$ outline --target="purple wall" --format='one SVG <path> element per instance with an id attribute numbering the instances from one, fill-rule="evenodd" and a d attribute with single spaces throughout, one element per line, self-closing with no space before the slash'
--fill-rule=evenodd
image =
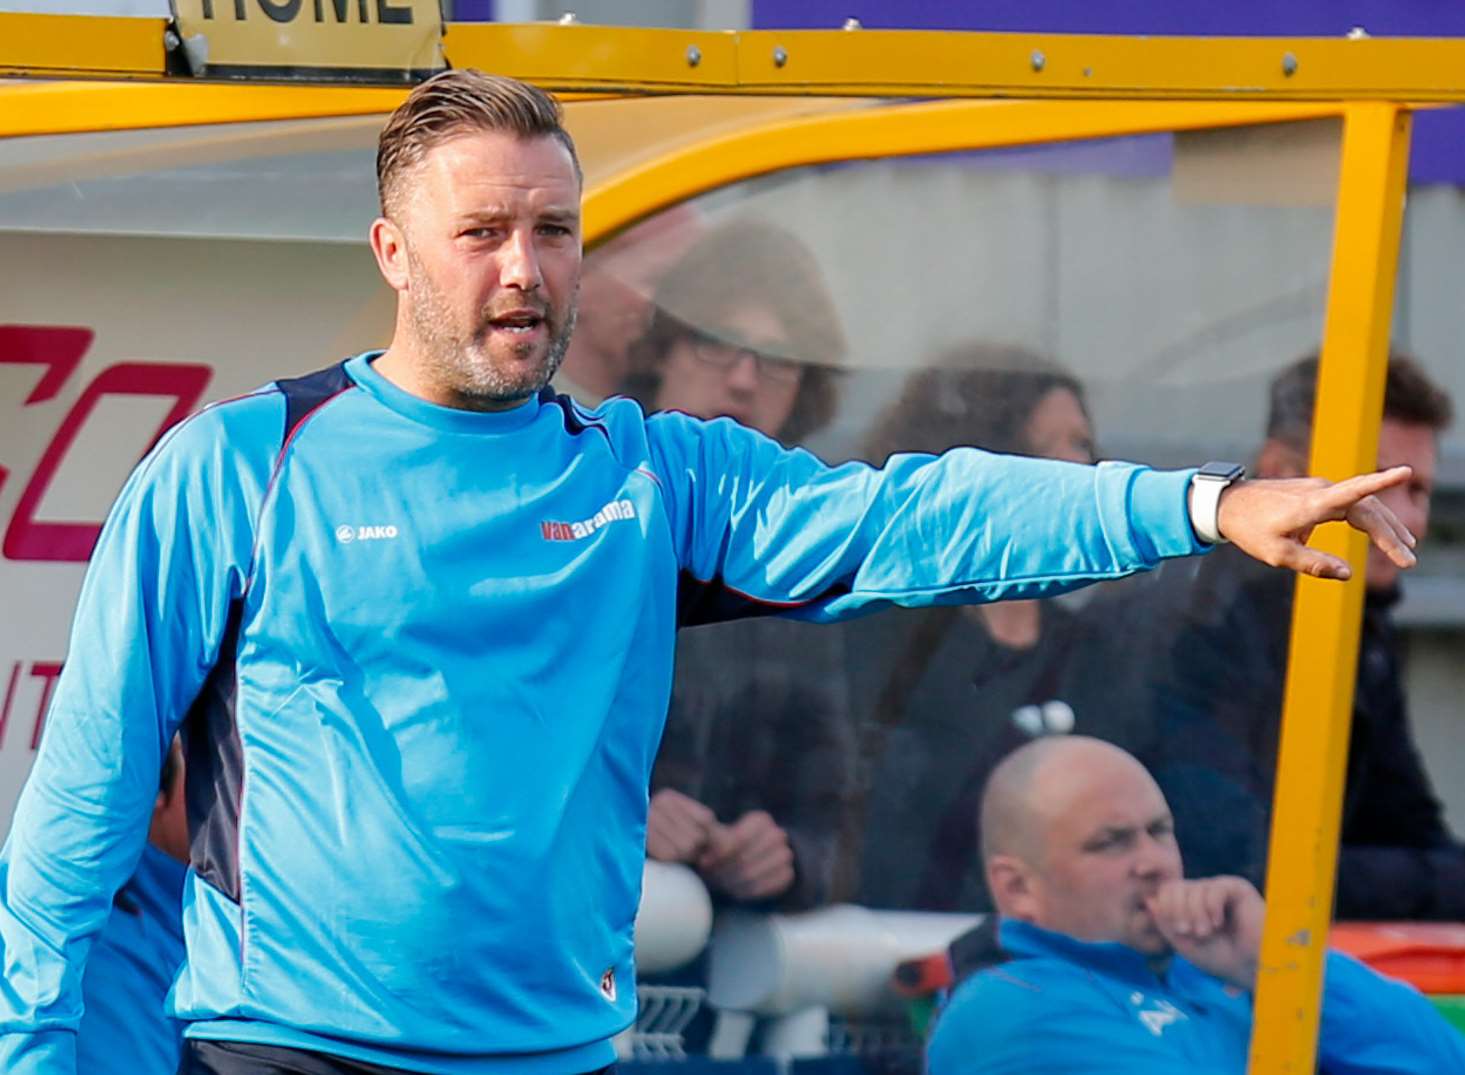
<path id="1" fill-rule="evenodd" d="M 1233 36 L 1342 36 L 1355 26 L 1364 26 L 1372 36 L 1465 36 L 1465 4 L 1456 0 L 1229 0 L 1213 3 L 1179 3 L 1174 0 L 930 0 L 914 4 L 906 0 L 752 0 L 752 21 L 754 28 L 828 29 L 840 27 L 848 16 L 858 17 L 868 29 L 935 29 L 1122 34 L 1179 34 Z M 1465 107 L 1417 115 L 1411 153 L 1411 178 L 1416 182 L 1465 183 Z"/>
<path id="2" fill-rule="evenodd" d="M 1202 3 L 1179 0 L 851 0 L 751 0 L 752 23 L 755 28 L 838 28 L 848 16 L 859 17 L 868 28 L 969 29 L 1083 33 L 1234 35 L 1340 35 L 1360 24 L 1376 35 L 1465 36 L 1465 4 L 1455 0 L 1230 0 Z M 491 21 L 495 16 L 495 0 L 456 0 L 454 18 L 461 21 Z"/>
<path id="3" fill-rule="evenodd" d="M 857 16 L 868 29 L 952 29 L 1075 33 L 1312 36 L 1341 36 L 1354 26 L 1363 26 L 1374 36 L 1465 36 L 1465 0 L 1225 0 L 1203 3 L 1172 0 L 843 0 L 751 0 L 751 17 L 754 28 L 828 29 L 840 27 L 848 16 Z M 1411 178 L 1416 182 L 1465 183 L 1465 107 L 1417 115 L 1411 154 Z M 495 0 L 455 0 L 455 18 L 462 21 L 489 21 L 494 18 Z"/>

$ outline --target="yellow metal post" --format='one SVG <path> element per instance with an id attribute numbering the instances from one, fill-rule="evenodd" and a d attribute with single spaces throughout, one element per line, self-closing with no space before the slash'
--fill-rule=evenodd
<path id="1" fill-rule="evenodd" d="M 1365 539 L 1336 523 L 1319 529 L 1313 544 L 1348 558 L 1354 576 L 1344 585 L 1302 577 L 1297 583 L 1269 856 L 1267 916 L 1256 999 L 1250 1070 L 1255 1075 L 1310 1075 L 1315 1067 L 1326 944 L 1330 921 L 1364 586 Z M 1330 283 L 1312 443 L 1312 472 L 1334 480 L 1375 467 L 1407 169 L 1410 113 L 1389 103 L 1350 105 L 1345 116 Z"/>

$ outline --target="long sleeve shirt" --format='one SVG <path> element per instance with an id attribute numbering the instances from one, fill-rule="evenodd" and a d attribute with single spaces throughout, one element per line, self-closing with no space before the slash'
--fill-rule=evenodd
<path id="1" fill-rule="evenodd" d="M 613 400 L 592 412 L 548 391 L 504 412 L 437 407 L 387 382 L 365 356 L 213 406 L 175 427 L 133 473 L 104 527 L 79 600 L 67 663 L 0 864 L 0 1067 L 10 1073 L 72 1073 L 86 953 L 141 852 L 161 761 L 176 729 L 184 727 L 192 860 L 185 894 L 187 955 L 172 1000 L 191 1037 L 296 1046 L 415 1071 L 569 1073 L 612 1062 L 610 1039 L 634 1017 L 633 925 L 639 897 L 649 776 L 668 701 L 677 626 L 770 612 L 826 622 L 881 607 L 1047 595 L 1200 551 L 1185 508 L 1188 475 L 1113 463 L 1093 468 L 964 450 L 833 468 L 728 421 L 644 414 L 633 401 Z"/>

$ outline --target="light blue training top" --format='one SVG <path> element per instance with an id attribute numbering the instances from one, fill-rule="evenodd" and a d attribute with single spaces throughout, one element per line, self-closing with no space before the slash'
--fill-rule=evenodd
<path id="1" fill-rule="evenodd" d="M 590 412 L 548 391 L 506 412 L 441 408 L 404 392 L 375 372 L 372 354 L 211 407 L 174 428 L 131 476 L 105 526 L 82 590 L 68 658 L 0 866 L 0 933 L 6 973 L 0 996 L 0 1059 L 6 1072 L 72 1073 L 86 952 L 141 851 L 163 754 L 183 723 L 193 857 L 183 904 L 188 954 L 173 1000 L 190 1036 L 305 1047 L 413 1071 L 571 1073 L 612 1062 L 611 1037 L 634 1019 L 632 928 L 639 897 L 649 776 L 668 704 L 677 626 L 766 612 L 827 621 L 883 607 L 1045 596 L 1200 551 L 1185 508 L 1188 473 L 1004 457 L 969 449 L 833 468 L 725 419 L 707 422 L 672 413 L 648 417 L 623 398 Z"/>

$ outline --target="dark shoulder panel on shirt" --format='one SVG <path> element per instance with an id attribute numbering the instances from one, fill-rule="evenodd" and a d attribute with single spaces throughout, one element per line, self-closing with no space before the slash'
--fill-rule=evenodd
<path id="1" fill-rule="evenodd" d="M 566 431 L 570 436 L 578 436 L 588 432 L 593 432 L 605 438 L 608 443 L 613 443 L 609 431 L 599 416 L 583 408 L 570 396 L 555 392 L 551 387 L 544 387 L 539 395 L 541 406 L 558 408 Z"/>
<path id="2" fill-rule="evenodd" d="M 327 402 L 351 387 L 353 383 L 345 371 L 345 361 L 296 378 L 280 379 L 275 383 L 287 402 L 281 441 L 282 448 L 309 418 Z"/>

